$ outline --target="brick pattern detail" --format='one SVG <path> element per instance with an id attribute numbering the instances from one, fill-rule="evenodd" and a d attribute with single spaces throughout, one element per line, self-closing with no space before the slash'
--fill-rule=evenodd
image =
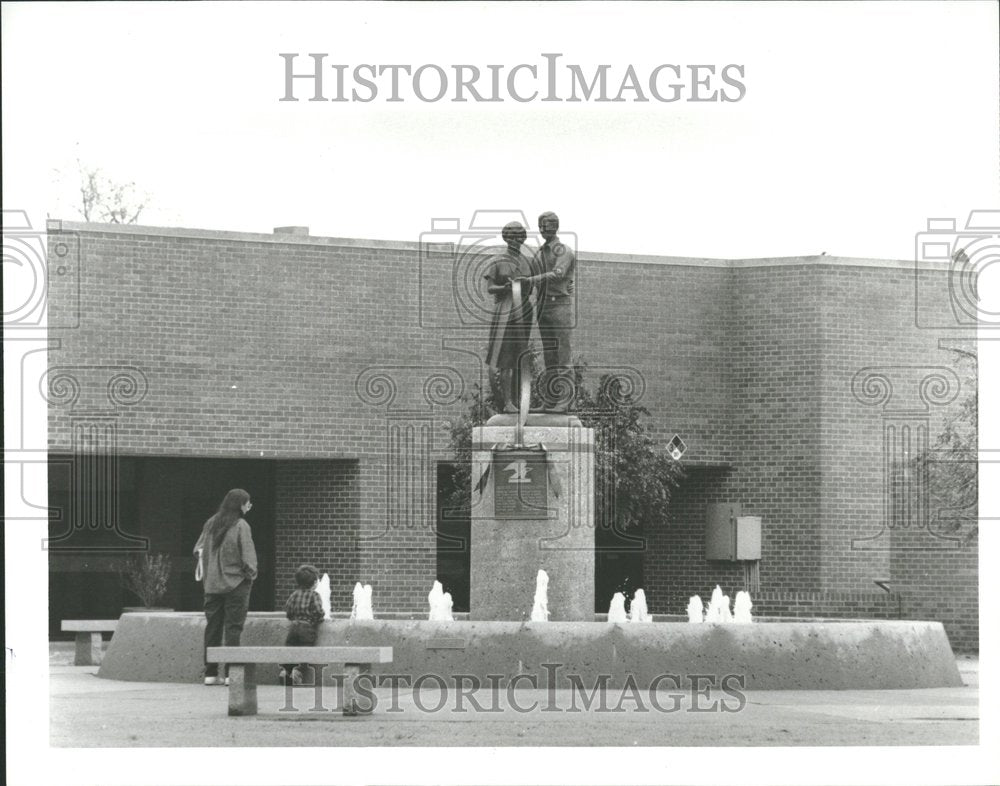
<path id="1" fill-rule="evenodd" d="M 974 538 L 968 543 L 962 540 L 943 548 L 934 538 L 934 548 L 929 548 L 925 533 L 896 530 L 892 532 L 891 573 L 893 591 L 898 592 L 902 599 L 900 616 L 904 619 L 937 619 L 943 622 L 953 648 L 960 651 L 978 651 L 979 612 L 980 598 L 978 591 L 978 540 Z M 968 533 L 966 529 L 958 534 L 963 536 Z"/>
<path id="2" fill-rule="evenodd" d="M 820 295 L 820 274 L 812 266 L 738 269 L 734 282 L 738 294 L 734 301 L 731 348 L 732 435 L 737 471 L 728 476 L 725 493 L 741 503 L 744 513 L 763 517 L 761 573 L 762 587 L 771 590 L 798 591 L 819 589 L 823 555 L 818 545 L 821 529 L 819 489 L 822 459 L 819 444 L 821 367 L 823 356 L 821 315 L 816 311 Z"/>
<path id="3" fill-rule="evenodd" d="M 753 607 L 752 612 L 755 616 L 770 616 L 795 618 L 878 619 L 896 619 L 900 617 L 901 598 L 898 593 L 832 592 L 762 592 L 752 598 Z"/>
<path id="4" fill-rule="evenodd" d="M 358 540 L 360 516 L 359 471 L 357 461 L 306 460 L 277 462 L 275 470 L 276 575 L 275 579 L 276 609 L 281 609 L 286 598 L 295 588 L 294 573 L 301 564 L 308 563 L 329 574 L 331 586 L 331 605 L 334 609 L 351 610 L 354 583 L 362 578 L 359 569 Z"/>

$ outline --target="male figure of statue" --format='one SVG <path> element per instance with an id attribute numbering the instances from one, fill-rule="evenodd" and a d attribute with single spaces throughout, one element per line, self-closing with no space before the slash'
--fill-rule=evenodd
<path id="1" fill-rule="evenodd" d="M 573 397 L 574 384 L 571 363 L 571 332 L 574 321 L 574 281 L 576 269 L 576 259 L 573 251 L 558 239 L 559 217 L 553 212 L 544 212 L 538 218 L 539 231 L 545 242 L 535 255 L 532 266 L 535 273 L 528 280 L 536 289 L 536 316 L 543 347 L 545 371 L 540 388 L 546 412 L 566 412 Z"/>

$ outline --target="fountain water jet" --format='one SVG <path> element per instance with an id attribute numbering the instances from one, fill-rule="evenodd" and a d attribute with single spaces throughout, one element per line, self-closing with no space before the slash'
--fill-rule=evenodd
<path id="1" fill-rule="evenodd" d="M 317 586 L 317 591 L 320 596 L 324 612 L 324 620 L 331 620 L 331 596 L 330 583 L 328 574 L 324 573 Z"/>
<path id="2" fill-rule="evenodd" d="M 705 608 L 700 596 L 696 595 L 690 598 L 687 609 L 688 619 L 689 623 L 703 623 L 705 620 Z"/>
<path id="3" fill-rule="evenodd" d="M 645 596 L 643 589 L 636 589 L 631 605 L 629 617 L 629 622 L 652 622 L 652 615 L 649 614 Z"/>
<path id="4" fill-rule="evenodd" d="M 628 619 L 625 609 L 625 599 L 623 593 L 615 593 L 611 601 L 608 613 L 607 623 L 626 623 Z"/>
<path id="5" fill-rule="evenodd" d="M 752 617 L 751 613 L 752 605 L 751 599 L 749 593 L 741 590 L 737 592 L 734 608 L 734 617 L 733 622 L 741 624 L 748 624 L 752 623 Z"/>
<path id="6" fill-rule="evenodd" d="M 372 589 L 371 585 L 363 585 L 359 582 L 356 582 L 353 592 L 353 605 L 350 617 L 353 620 L 374 620 L 372 604 Z"/>
<path id="7" fill-rule="evenodd" d="M 721 587 L 717 585 L 713 591 L 705 618 L 705 622 L 714 623 L 724 623 L 732 620 L 732 616 L 730 610 L 728 596 L 723 595 Z"/>
<path id="8" fill-rule="evenodd" d="M 730 623 L 733 619 L 730 597 L 728 595 L 724 595 L 721 610 L 721 621 L 724 623 Z"/>
<path id="9" fill-rule="evenodd" d="M 533 606 L 531 614 L 531 621 L 536 622 L 547 622 L 549 617 L 547 601 L 548 576 L 546 571 L 539 569 L 536 580 L 536 587 Z"/>
<path id="10" fill-rule="evenodd" d="M 428 596 L 428 601 L 430 607 L 428 621 L 453 621 L 452 610 L 453 602 L 450 593 L 444 593 L 442 585 L 439 581 L 435 581 Z"/>

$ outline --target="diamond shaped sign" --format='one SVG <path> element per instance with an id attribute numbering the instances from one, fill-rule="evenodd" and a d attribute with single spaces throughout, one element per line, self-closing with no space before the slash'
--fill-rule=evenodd
<path id="1" fill-rule="evenodd" d="M 667 444 L 667 451 L 675 461 L 679 461 L 687 449 L 686 443 L 682 440 L 678 434 L 675 434 L 671 440 Z"/>

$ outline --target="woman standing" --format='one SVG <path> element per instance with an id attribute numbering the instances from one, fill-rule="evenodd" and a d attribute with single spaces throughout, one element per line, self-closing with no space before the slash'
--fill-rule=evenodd
<path id="1" fill-rule="evenodd" d="M 257 558 L 250 527 L 243 517 L 252 507 L 249 494 L 241 489 L 233 489 L 227 493 L 218 510 L 206 523 L 194 551 L 200 557 L 203 570 L 204 594 L 204 605 L 207 622 L 204 637 L 205 657 L 205 685 L 228 683 L 228 678 L 218 676 L 218 664 L 207 663 L 207 648 L 221 645 L 238 647 L 247 614 L 252 583 L 257 575 Z"/>
<path id="2" fill-rule="evenodd" d="M 528 346 L 533 319 L 533 309 L 529 297 L 532 287 L 527 278 L 532 275 L 531 262 L 520 252 L 527 236 L 525 228 L 519 222 L 512 222 L 503 227 L 502 236 L 507 245 L 507 251 L 491 260 L 485 277 L 488 281 L 487 290 L 495 296 L 496 304 L 491 323 L 487 351 L 487 364 L 490 369 L 490 381 L 498 411 L 507 411 L 510 403 L 517 412 L 522 377 L 530 372 Z M 521 299 L 515 303 L 512 283 L 518 279 Z"/>

